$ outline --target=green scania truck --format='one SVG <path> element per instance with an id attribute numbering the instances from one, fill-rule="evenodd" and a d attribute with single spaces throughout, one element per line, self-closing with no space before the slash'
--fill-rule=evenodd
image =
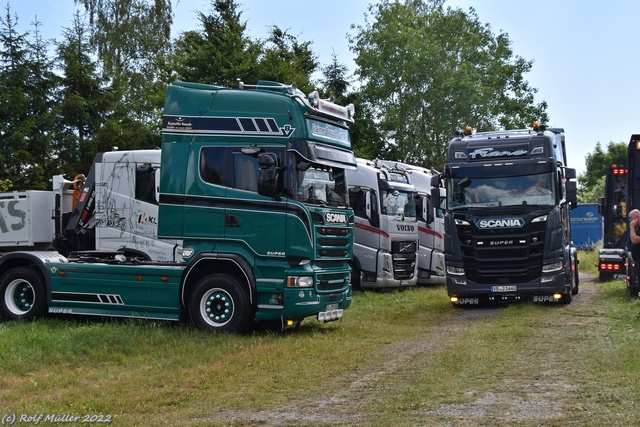
<path id="1" fill-rule="evenodd" d="M 239 332 L 250 329 L 255 321 L 280 322 L 282 328 L 292 327 L 311 315 L 321 322 L 339 320 L 351 303 L 351 273 L 349 265 L 353 251 L 353 212 L 349 206 L 345 170 L 357 168 L 348 130 L 355 114 L 352 104 L 346 107 L 321 99 L 316 91 L 306 96 L 293 85 L 262 81 L 255 85 L 240 84 L 240 89 L 176 81 L 168 87 L 165 98 L 159 172 L 159 196 L 149 200 L 158 204 L 157 239 L 174 242 L 177 253 L 170 261 L 140 256 L 137 251 L 113 250 L 82 250 L 67 252 L 56 250 L 6 250 L 0 261 L 0 313 L 3 318 L 31 320 L 52 313 L 176 320 L 190 318 L 193 323 L 210 331 Z M 54 214 L 51 219 L 84 218 L 79 204 L 70 216 Z M 106 183 L 91 182 L 97 188 Z M 65 230 L 64 223 L 55 229 Z"/>

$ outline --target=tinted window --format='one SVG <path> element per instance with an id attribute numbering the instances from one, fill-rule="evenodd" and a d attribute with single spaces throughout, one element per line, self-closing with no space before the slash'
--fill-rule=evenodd
<path id="1" fill-rule="evenodd" d="M 258 191 L 258 169 L 259 167 L 257 158 L 237 152 L 233 154 L 234 181 L 233 186 L 234 188 L 256 192 Z"/>
<path id="2" fill-rule="evenodd" d="M 366 207 L 365 192 L 361 190 L 357 190 L 351 189 L 349 192 L 349 197 L 351 205 L 355 215 L 359 217 L 366 217 Z"/>
<path id="3" fill-rule="evenodd" d="M 136 171 L 135 192 L 135 198 L 142 201 L 150 203 L 157 204 L 156 195 L 156 169 L 148 165 L 139 166 Z"/>
<path id="4" fill-rule="evenodd" d="M 228 149 L 225 147 L 205 147 L 201 150 L 200 165 L 200 174 L 203 180 L 208 183 L 218 185 L 227 185 L 226 181 L 227 171 L 227 155 Z"/>

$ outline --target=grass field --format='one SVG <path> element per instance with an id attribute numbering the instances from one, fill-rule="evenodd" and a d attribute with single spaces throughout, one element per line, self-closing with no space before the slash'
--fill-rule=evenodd
<path id="1" fill-rule="evenodd" d="M 121 426 L 442 426 L 616 426 L 640 425 L 640 413 L 634 408 L 640 399 L 640 319 L 640 302 L 629 298 L 622 281 L 597 283 L 592 253 L 580 253 L 581 282 L 579 295 L 567 306 L 521 304 L 473 309 L 456 309 L 447 302 L 445 287 L 419 288 L 398 292 L 355 292 L 354 302 L 342 321 L 323 325 L 307 320 L 299 330 L 285 333 L 261 330 L 245 335 L 213 335 L 184 324 L 147 321 L 119 321 L 99 319 L 48 318 L 31 323 L 0 322 L 0 421 L 23 418 L 22 426 L 35 424 L 25 416 L 50 415 L 48 425 L 74 425 L 68 420 L 86 415 Z M 52 423 L 54 415 L 68 417 Z"/>

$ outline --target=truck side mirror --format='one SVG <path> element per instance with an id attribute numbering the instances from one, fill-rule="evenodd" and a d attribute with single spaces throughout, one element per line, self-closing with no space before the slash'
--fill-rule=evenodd
<path id="1" fill-rule="evenodd" d="M 440 188 L 438 187 L 432 187 L 431 189 L 430 200 L 430 204 L 434 204 L 434 203 L 438 206 L 440 206 Z"/>
<path id="2" fill-rule="evenodd" d="M 258 171 L 258 193 L 263 196 L 274 197 L 277 195 L 277 184 L 278 178 L 277 159 L 275 155 L 271 153 L 262 153 L 258 155 L 258 163 L 260 167 Z"/>
<path id="3" fill-rule="evenodd" d="M 380 223 L 377 204 L 377 199 L 375 191 L 366 190 L 365 193 L 365 213 L 367 218 L 374 227 L 379 227 Z"/>
<path id="4" fill-rule="evenodd" d="M 365 195 L 365 213 L 368 219 L 371 220 L 372 214 L 372 201 L 371 192 L 366 190 Z"/>
<path id="5" fill-rule="evenodd" d="M 156 169 L 154 173 L 155 173 L 155 198 L 156 204 L 159 204 L 160 196 L 160 169 Z"/>
<path id="6" fill-rule="evenodd" d="M 430 210 L 432 216 L 433 214 L 433 206 L 440 206 L 441 202 L 440 189 L 441 179 L 440 175 L 433 175 L 431 178 L 430 185 L 431 183 L 430 202 L 431 207 Z"/>
<path id="7" fill-rule="evenodd" d="M 567 193 L 566 198 L 567 202 L 571 203 L 571 209 L 576 208 L 578 204 L 577 197 L 577 183 L 571 180 L 576 178 L 576 170 L 572 168 L 565 168 L 564 173 L 566 180 L 566 191 Z"/>
<path id="8" fill-rule="evenodd" d="M 425 210 L 423 213 L 423 217 L 427 224 L 431 224 L 434 220 L 434 210 L 432 200 L 432 196 L 430 195 L 428 196 L 423 196 L 423 209 Z"/>

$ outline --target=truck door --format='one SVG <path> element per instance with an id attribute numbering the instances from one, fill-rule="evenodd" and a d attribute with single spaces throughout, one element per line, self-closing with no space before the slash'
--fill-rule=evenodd
<path id="1" fill-rule="evenodd" d="M 361 271 L 373 272 L 377 272 L 377 254 L 380 247 L 381 233 L 385 233 L 379 228 L 380 222 L 378 212 L 378 198 L 373 190 L 354 187 L 349 190 L 349 196 L 350 202 L 354 211 L 355 223 L 354 255 L 360 264 Z"/>
<path id="2" fill-rule="evenodd" d="M 258 180 L 260 167 L 257 153 L 242 147 L 234 147 L 230 149 L 231 155 L 230 179 L 227 197 L 229 201 L 224 220 L 225 240 L 240 242 L 250 248 L 251 252 L 259 256 L 272 256 L 285 257 L 286 249 L 286 242 L 285 235 L 287 215 L 286 203 L 270 196 L 258 194 Z M 278 148 L 265 148 L 258 153 L 273 158 L 275 168 L 279 168 L 284 154 L 283 150 Z"/>
<path id="3" fill-rule="evenodd" d="M 194 239 L 198 241 L 210 240 L 214 242 L 223 240 L 225 236 L 224 222 L 227 200 L 227 188 L 229 181 L 229 153 L 228 144 L 219 144 L 215 146 L 197 147 L 190 152 L 187 171 L 184 203 L 183 226 L 184 239 Z M 216 244 L 207 242 L 212 251 Z"/>

